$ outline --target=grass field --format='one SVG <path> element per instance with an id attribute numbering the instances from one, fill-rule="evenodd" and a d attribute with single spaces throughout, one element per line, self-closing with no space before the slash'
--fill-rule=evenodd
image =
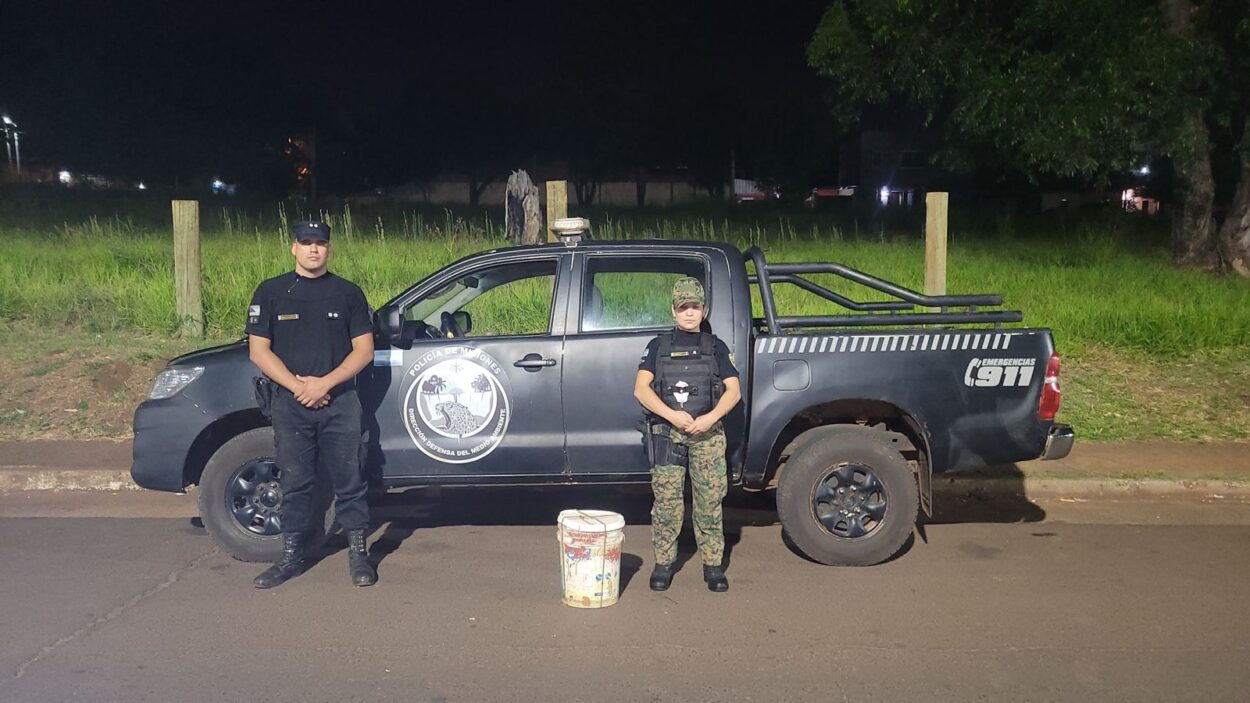
<path id="1" fill-rule="evenodd" d="M 1024 228 L 1004 220 L 954 219 L 951 225 L 948 290 L 953 293 L 1002 292 L 1007 308 L 1023 311 L 1027 327 L 1051 327 L 1065 361 L 1065 418 L 1091 438 L 1248 439 L 1250 432 L 1250 282 L 1176 270 L 1168 264 L 1164 223 L 1109 217 L 1077 224 L 1041 219 Z M 38 387 L 62 371 L 94 379 L 120 362 L 134 375 L 148 374 L 165 356 L 203 344 L 196 340 L 176 340 L 171 236 L 162 220 L 168 204 L 124 201 L 91 217 L 67 205 L 43 209 L 0 200 L 0 324 L 5 337 L 0 353 L 7 361 L 0 388 L 0 436 L 125 433 L 117 414 L 138 402 L 147 379 L 108 383 L 110 399 L 95 399 L 96 405 L 115 405 L 111 420 L 65 422 L 14 395 L 27 378 Z M 914 289 L 921 288 L 924 255 L 917 225 L 905 222 L 892 228 L 861 226 L 825 212 L 730 211 L 596 211 L 588 213 L 600 238 L 651 237 L 718 240 L 763 247 L 771 261 L 838 261 Z M 505 245 L 497 213 L 423 209 L 362 213 L 348 209 L 331 215 L 336 252 L 332 269 L 360 284 L 374 306 L 449 262 L 482 249 Z M 284 224 L 299 215 L 273 205 L 256 211 L 207 205 L 202 210 L 205 312 L 209 339 L 228 339 L 241 335 L 244 311 L 256 282 L 291 268 Z M 833 305 L 788 286 L 777 286 L 782 314 L 836 313 Z M 859 300 L 881 297 L 832 277 L 817 279 Z M 91 416 L 91 400 L 86 408 L 58 408 L 66 415 Z M 54 211 L 79 216 L 56 223 Z"/>

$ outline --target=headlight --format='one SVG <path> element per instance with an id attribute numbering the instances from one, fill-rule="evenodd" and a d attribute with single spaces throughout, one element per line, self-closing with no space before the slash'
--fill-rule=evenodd
<path id="1" fill-rule="evenodd" d="M 204 373 L 204 366 L 169 368 L 161 372 L 156 378 L 147 399 L 163 399 L 171 397 L 179 392 L 185 387 Z"/>

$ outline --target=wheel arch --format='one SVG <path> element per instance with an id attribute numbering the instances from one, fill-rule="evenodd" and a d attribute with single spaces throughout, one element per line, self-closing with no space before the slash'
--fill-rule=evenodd
<path id="1" fill-rule="evenodd" d="M 183 485 L 199 484 L 206 465 L 211 458 L 226 442 L 239 435 L 250 430 L 271 425 L 257 408 L 249 408 L 222 416 L 203 429 L 193 442 L 184 461 L 182 475 Z"/>
<path id="2" fill-rule="evenodd" d="M 927 516 L 932 516 L 932 448 L 928 434 L 919 418 L 896 404 L 878 399 L 839 399 L 810 406 L 795 414 L 774 439 L 769 455 L 764 481 L 764 486 L 775 486 L 784 470 L 785 462 L 803 444 L 823 436 L 828 430 L 840 426 L 853 425 L 899 434 L 907 441 L 900 443 L 899 452 L 911 464 L 918 483 L 921 507 Z"/>

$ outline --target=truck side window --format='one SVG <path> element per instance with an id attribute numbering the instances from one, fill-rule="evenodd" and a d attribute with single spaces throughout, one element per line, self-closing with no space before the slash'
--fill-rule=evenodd
<path id="1" fill-rule="evenodd" d="M 581 309 L 581 331 L 626 330 L 668 326 L 672 324 L 671 299 L 672 286 L 677 279 L 684 276 L 692 276 L 706 283 L 706 266 L 701 259 L 694 257 L 640 257 L 596 256 L 588 260 L 586 266 L 586 283 L 583 287 Z"/>
<path id="2" fill-rule="evenodd" d="M 437 329 L 442 312 L 468 312 L 471 318 L 471 329 L 464 331 L 466 337 L 474 338 L 549 334 L 558 260 L 554 259 L 510 263 L 477 270 L 431 293 L 405 310 L 406 319 L 420 319 Z"/>

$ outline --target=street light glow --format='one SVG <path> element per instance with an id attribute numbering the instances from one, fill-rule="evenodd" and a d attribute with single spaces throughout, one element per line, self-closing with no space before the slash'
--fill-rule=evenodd
<path id="1" fill-rule="evenodd" d="M 60 183 L 67 185 L 71 183 L 72 179 L 72 174 L 67 170 L 61 170 L 58 174 L 58 179 Z"/>
<path id="2" fill-rule="evenodd" d="M 889 201 L 890 194 L 890 190 L 888 186 L 881 186 L 879 193 L 879 200 L 882 205 L 887 205 Z"/>
<path id="3" fill-rule="evenodd" d="M 9 115 L 5 114 L 0 119 L 2 119 L 4 124 L 12 126 L 16 126 L 12 120 Z"/>

